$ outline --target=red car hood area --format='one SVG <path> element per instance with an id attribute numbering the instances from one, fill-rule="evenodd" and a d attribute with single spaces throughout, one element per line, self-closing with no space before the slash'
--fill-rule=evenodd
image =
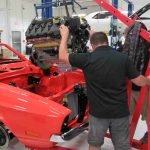
<path id="1" fill-rule="evenodd" d="M 33 148 L 38 148 L 44 149 L 53 147 L 58 141 L 52 137 L 59 137 L 65 140 L 69 140 L 73 138 L 85 130 L 88 124 L 88 114 L 89 110 L 85 83 L 84 76 L 81 70 L 67 71 L 63 72 L 58 70 L 59 66 L 54 64 L 47 68 L 47 73 L 39 67 L 27 59 L 12 48 L 5 44 L 0 43 L 0 45 L 6 48 L 12 52 L 18 57 L 17 59 L 7 58 L 0 58 L 0 123 L 2 130 L 4 134 L 4 140 L 7 139 L 7 142 L 3 141 L 0 147 L 8 146 L 10 140 L 9 135 L 13 135 L 23 144 L 28 147 Z"/>
<path id="2" fill-rule="evenodd" d="M 63 122 L 67 115 L 71 113 L 71 111 L 62 105 L 59 104 L 47 98 L 44 98 L 40 96 L 22 89 L 1 83 L 0 84 L 0 96 L 1 94 L 0 103 L 0 119 L 13 133 L 22 143 L 30 147 L 37 147 L 42 148 L 51 147 L 52 145 L 53 144 L 49 141 L 52 134 L 60 134 Z"/>

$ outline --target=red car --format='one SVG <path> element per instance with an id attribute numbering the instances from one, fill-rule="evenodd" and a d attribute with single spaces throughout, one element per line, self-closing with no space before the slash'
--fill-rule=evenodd
<path id="1" fill-rule="evenodd" d="M 81 70 L 70 71 L 66 72 L 59 72 L 57 65 L 52 65 L 50 68 L 50 75 L 45 75 L 41 69 L 16 51 L 12 48 L 5 44 L 0 43 L 1 51 L 6 58 L 0 56 L 0 123 L 0 149 L 6 148 L 8 146 L 10 138 L 10 134 L 12 134 L 22 143 L 28 147 L 35 148 L 48 148 L 52 147 L 56 144 L 57 140 L 55 139 L 63 140 L 67 140 L 71 139 L 86 129 L 88 124 L 88 109 L 87 100 L 84 77 Z M 13 56 L 17 57 L 15 60 L 8 57 Z"/>

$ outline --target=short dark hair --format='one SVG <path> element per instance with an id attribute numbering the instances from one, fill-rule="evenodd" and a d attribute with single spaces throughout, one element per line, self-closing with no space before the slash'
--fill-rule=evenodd
<path id="1" fill-rule="evenodd" d="M 90 41 L 90 43 L 94 45 L 96 45 L 106 43 L 108 44 L 108 39 L 107 35 L 103 32 L 96 32 L 91 36 Z"/>

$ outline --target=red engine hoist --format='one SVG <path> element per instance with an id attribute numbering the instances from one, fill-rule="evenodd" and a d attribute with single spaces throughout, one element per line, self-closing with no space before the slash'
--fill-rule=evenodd
<path id="1" fill-rule="evenodd" d="M 143 106 L 145 100 L 146 92 L 150 91 L 150 87 L 142 87 L 140 93 L 139 98 L 138 96 L 138 101 L 135 108 L 130 126 L 130 139 L 132 147 L 142 150 L 150 150 L 150 115 L 148 115 L 148 144 L 144 144 L 142 143 L 138 140 L 133 139 L 133 138 L 138 121 L 139 118 L 142 110 L 142 106 Z M 131 18 L 128 17 L 123 14 L 118 10 L 110 4 L 105 0 L 95 0 L 99 5 L 108 11 L 113 15 L 116 17 L 129 27 L 130 27 L 134 24 L 136 19 L 145 12 L 146 12 L 146 10 L 150 9 L 150 4 L 147 5 L 137 12 L 131 16 Z M 141 29 L 140 36 L 141 36 L 150 43 L 150 33 L 145 30 L 146 29 Z M 150 75 L 150 60 L 148 66 L 146 73 L 146 76 Z M 150 96 L 149 94 L 148 110 L 148 114 L 150 114 Z M 130 90 L 128 91 L 131 91 L 131 86 L 129 88 Z"/>

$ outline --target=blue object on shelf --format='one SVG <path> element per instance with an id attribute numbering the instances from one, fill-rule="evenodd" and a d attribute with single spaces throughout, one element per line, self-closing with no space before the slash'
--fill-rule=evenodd
<path id="1" fill-rule="evenodd" d="M 42 18 L 51 18 L 52 16 L 52 0 L 42 0 L 43 7 L 44 6 L 46 6 L 42 8 Z"/>
<path id="2" fill-rule="evenodd" d="M 128 3 L 128 16 L 131 16 L 133 14 L 134 6 L 133 2 L 130 0 L 123 0 Z"/>
<path id="3" fill-rule="evenodd" d="M 117 37 L 118 39 L 117 34 L 117 18 L 114 16 L 113 15 L 111 22 L 110 37 L 111 35 L 111 45 L 115 50 L 117 47 L 117 42 L 118 41 Z M 118 9 L 118 0 L 112 0 L 112 5 L 116 8 Z"/>

